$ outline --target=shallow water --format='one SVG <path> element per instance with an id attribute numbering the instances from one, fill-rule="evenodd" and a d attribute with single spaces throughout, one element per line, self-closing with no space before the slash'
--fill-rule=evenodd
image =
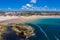
<path id="1" fill-rule="evenodd" d="M 60 40 L 60 18 L 41 18 L 39 19 L 38 19 L 26 22 L 28 25 L 32 26 L 35 30 L 36 35 L 30 38 L 30 40 Z"/>

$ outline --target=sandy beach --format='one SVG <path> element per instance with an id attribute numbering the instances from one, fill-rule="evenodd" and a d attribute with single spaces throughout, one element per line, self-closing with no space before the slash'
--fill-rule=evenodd
<path id="1" fill-rule="evenodd" d="M 33 20 L 39 18 L 60 18 L 60 16 L 43 16 L 37 15 L 39 16 L 35 15 L 32 15 L 34 16 L 0 16 L 0 24 L 4 24 L 13 23 L 21 23 L 29 20 Z"/>
<path id="2" fill-rule="evenodd" d="M 0 16 L 0 22 L 6 20 L 8 20 L 18 18 L 17 16 Z"/>

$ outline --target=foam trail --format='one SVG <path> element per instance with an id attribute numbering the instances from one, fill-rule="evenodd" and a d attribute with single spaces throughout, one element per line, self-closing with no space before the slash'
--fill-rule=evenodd
<path id="1" fill-rule="evenodd" d="M 58 40 L 60 39 L 55 36 L 55 39 Z"/>
<path id="2" fill-rule="evenodd" d="M 48 40 L 49 40 L 48 36 L 47 35 L 41 27 L 35 24 L 33 25 L 35 25 L 40 29 Z"/>

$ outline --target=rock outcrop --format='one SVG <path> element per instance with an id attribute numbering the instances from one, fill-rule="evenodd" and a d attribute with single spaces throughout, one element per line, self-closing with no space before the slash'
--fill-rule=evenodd
<path id="1" fill-rule="evenodd" d="M 6 38 L 10 37 L 11 38 L 7 40 L 11 40 L 12 40 L 11 36 L 13 36 L 13 39 L 15 36 L 16 40 L 19 39 L 19 40 L 21 39 L 25 39 L 29 37 L 33 34 L 34 34 L 34 28 L 31 27 L 31 26 L 24 24 L 9 24 L 7 25 L 0 25 L 0 40 L 6 40 Z M 14 38 L 13 40 L 15 40 Z M 15 35 L 14 36 L 14 34 L 15 34 Z"/>

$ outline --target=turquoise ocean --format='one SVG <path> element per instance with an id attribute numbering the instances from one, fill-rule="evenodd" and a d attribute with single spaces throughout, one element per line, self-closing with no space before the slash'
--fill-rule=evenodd
<path id="1" fill-rule="evenodd" d="M 32 20 L 25 22 L 27 24 L 31 26 L 35 29 L 35 35 L 29 38 L 31 40 L 60 40 L 60 18 L 37 18 L 39 19 Z"/>

